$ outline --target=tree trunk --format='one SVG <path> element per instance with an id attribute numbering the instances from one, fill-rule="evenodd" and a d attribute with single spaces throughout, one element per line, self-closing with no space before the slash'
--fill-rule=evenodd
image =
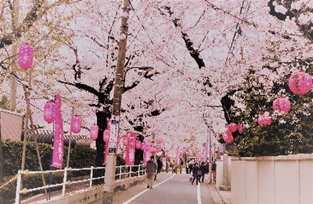
<path id="1" fill-rule="evenodd" d="M 104 159 L 105 143 L 103 140 L 103 133 L 104 131 L 107 127 L 107 119 L 110 118 L 110 115 L 108 115 L 104 112 L 100 112 L 100 111 L 96 113 L 97 119 L 97 124 L 99 128 L 97 140 L 96 138 L 96 166 L 99 167 L 103 167 Z M 97 177 L 104 176 L 104 170 L 98 170 L 94 172 L 94 177 Z M 102 179 L 99 181 L 95 182 L 96 184 L 98 183 L 102 183 L 105 181 Z"/>
<path id="2" fill-rule="evenodd" d="M 3 157 L 2 144 L 1 129 L 1 124 L 0 127 L 0 185 L 3 181 L 3 164 L 4 160 Z"/>

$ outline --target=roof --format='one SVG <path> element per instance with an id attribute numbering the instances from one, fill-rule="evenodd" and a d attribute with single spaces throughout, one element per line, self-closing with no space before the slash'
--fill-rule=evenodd
<path id="1" fill-rule="evenodd" d="M 31 134 L 31 132 L 29 129 L 29 141 L 34 141 L 34 135 L 37 139 L 37 142 L 52 144 L 52 140 L 53 132 L 52 130 L 47 130 L 37 129 L 34 134 Z M 82 135 L 72 134 L 71 139 L 71 147 L 90 147 L 92 140 L 86 135 Z M 70 135 L 68 134 L 64 134 L 64 146 L 68 146 L 69 144 Z"/>
<path id="2" fill-rule="evenodd" d="M 0 120 L 1 134 L 1 138 L 4 139 L 9 139 L 15 141 L 20 141 L 22 128 L 23 116 L 23 115 L 18 113 L 2 109 L 0 109 Z"/>
<path id="3" fill-rule="evenodd" d="M 15 112 L 0 108 L 0 112 L 8 113 L 11 114 L 23 117 L 25 115 L 20 113 Z"/>

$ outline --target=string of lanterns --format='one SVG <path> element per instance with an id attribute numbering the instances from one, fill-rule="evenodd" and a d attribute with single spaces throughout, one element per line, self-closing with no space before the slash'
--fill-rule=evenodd
<path id="1" fill-rule="evenodd" d="M 298 71 L 290 76 L 288 85 L 290 90 L 295 94 L 301 96 L 302 96 L 309 92 L 312 88 L 312 77 L 307 73 L 306 73 L 302 70 Z M 273 105 L 272 106 L 274 111 L 276 111 L 282 114 L 287 114 L 291 108 L 291 104 L 289 100 L 284 96 L 279 96 L 278 98 L 273 101 Z M 240 134 L 241 133 L 243 132 L 244 128 L 242 125 L 238 125 L 238 126 L 234 123 L 230 123 L 226 132 L 221 135 L 226 143 L 229 143 L 233 141 L 233 138 L 232 133 L 238 130 Z M 271 125 L 272 120 L 268 112 L 263 113 L 265 114 L 260 114 L 258 118 L 258 125 L 262 127 Z"/>

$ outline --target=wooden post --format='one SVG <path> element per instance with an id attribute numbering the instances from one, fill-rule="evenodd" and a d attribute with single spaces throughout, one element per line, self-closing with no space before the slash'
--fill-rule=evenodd
<path id="1" fill-rule="evenodd" d="M 114 88 L 113 103 L 113 107 L 112 116 L 115 117 L 115 116 L 119 117 L 120 115 L 122 96 L 123 91 L 124 69 L 126 54 L 127 39 L 128 31 L 128 23 L 127 23 L 129 16 L 129 12 L 131 8 L 129 0 L 124 0 L 122 20 L 122 23 L 120 28 L 121 32 L 120 34 L 119 49 L 117 61 L 117 65 L 115 81 Z M 116 151 L 113 150 L 112 153 L 109 148 L 109 153 L 107 156 L 107 164 L 105 174 L 105 183 L 104 190 L 110 192 L 114 191 L 115 183 L 115 179 L 116 157 Z M 117 136 L 119 131 L 119 123 L 117 126 Z M 110 198 L 105 198 L 108 199 L 110 200 Z M 112 134 L 110 137 L 112 138 Z"/>

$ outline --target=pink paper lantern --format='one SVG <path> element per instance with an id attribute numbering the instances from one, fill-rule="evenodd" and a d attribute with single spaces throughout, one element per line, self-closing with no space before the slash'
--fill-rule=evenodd
<path id="1" fill-rule="evenodd" d="M 48 123 L 52 123 L 54 120 L 55 104 L 53 101 L 50 101 L 46 103 L 44 107 L 44 120 Z"/>
<path id="2" fill-rule="evenodd" d="M 110 135 L 110 131 L 109 130 L 105 130 L 103 133 L 103 141 L 107 143 L 108 141 L 109 143 Z"/>
<path id="3" fill-rule="evenodd" d="M 282 96 L 278 97 L 278 98 L 274 100 L 273 104 L 273 108 L 276 112 L 277 111 L 281 112 L 285 114 L 290 110 L 290 101 L 286 98 Z"/>
<path id="4" fill-rule="evenodd" d="M 140 149 L 141 147 L 141 142 L 138 140 L 136 140 L 136 149 Z"/>
<path id="5" fill-rule="evenodd" d="M 26 70 L 31 68 L 33 63 L 34 50 L 32 46 L 26 43 L 21 46 L 20 46 L 19 50 L 18 59 L 18 63 L 21 68 L 26 69 Z"/>
<path id="6" fill-rule="evenodd" d="M 96 140 L 98 136 L 98 131 L 99 129 L 97 125 L 95 124 L 91 126 L 90 129 L 90 139 L 92 140 Z"/>
<path id="7" fill-rule="evenodd" d="M 162 152 L 162 148 L 159 146 L 157 146 L 156 151 L 157 153 Z"/>
<path id="8" fill-rule="evenodd" d="M 272 123 L 271 118 L 272 117 L 267 116 L 269 117 L 265 117 L 265 124 L 267 125 L 271 125 L 271 121 Z"/>
<path id="9" fill-rule="evenodd" d="M 76 134 L 80 132 L 81 128 L 82 120 L 80 116 L 76 115 L 72 117 L 71 122 L 71 131 Z"/>
<path id="10" fill-rule="evenodd" d="M 228 136 L 226 132 L 225 131 L 222 135 L 223 139 L 226 143 L 230 143 L 228 141 Z"/>
<path id="11" fill-rule="evenodd" d="M 262 125 L 266 122 L 265 121 L 264 115 L 260 115 L 262 116 L 259 116 L 258 121 L 258 125 L 260 126 L 264 126 Z"/>
<path id="12" fill-rule="evenodd" d="M 259 126 L 264 126 L 272 124 L 271 123 L 271 117 L 269 116 L 267 116 L 263 114 L 264 115 L 259 116 L 258 121 Z"/>
<path id="13" fill-rule="evenodd" d="M 151 145 L 146 144 L 145 147 L 145 151 L 150 152 L 151 152 L 152 147 L 151 146 Z"/>
<path id="14" fill-rule="evenodd" d="M 307 93 L 311 90 L 312 86 L 312 77 L 308 74 L 302 70 L 293 74 L 292 74 L 289 80 L 289 87 L 292 92 L 296 94 L 301 96 Z"/>
<path id="15" fill-rule="evenodd" d="M 143 141 L 141 144 L 141 148 L 139 149 L 144 150 L 145 150 L 145 147 L 146 145 Z"/>
<path id="16" fill-rule="evenodd" d="M 151 151 L 152 153 L 156 153 L 157 151 L 157 147 L 156 146 L 152 146 L 152 150 Z"/>
<path id="17" fill-rule="evenodd" d="M 151 143 L 151 140 L 149 139 L 145 139 L 145 143 L 148 145 L 152 144 Z"/>
<path id="18" fill-rule="evenodd" d="M 228 139 L 231 143 L 234 139 L 232 135 L 230 136 L 228 136 Z"/>
<path id="19" fill-rule="evenodd" d="M 123 138 L 123 145 L 126 146 L 127 146 L 129 141 L 128 142 L 129 138 L 125 136 Z"/>
<path id="20" fill-rule="evenodd" d="M 240 133 L 243 132 L 244 128 L 244 126 L 240 124 L 238 126 L 238 130 Z"/>
<path id="21" fill-rule="evenodd" d="M 227 128 L 226 133 L 229 137 L 230 136 L 232 135 L 232 132 L 228 129 Z"/>
<path id="22" fill-rule="evenodd" d="M 226 132 L 222 134 L 222 136 L 225 142 L 227 143 L 231 143 L 234 139 L 231 133 L 230 135 Z"/>
<path id="23" fill-rule="evenodd" d="M 231 123 L 228 125 L 228 129 L 232 132 L 236 132 L 237 130 L 237 125 L 235 123 Z"/>

